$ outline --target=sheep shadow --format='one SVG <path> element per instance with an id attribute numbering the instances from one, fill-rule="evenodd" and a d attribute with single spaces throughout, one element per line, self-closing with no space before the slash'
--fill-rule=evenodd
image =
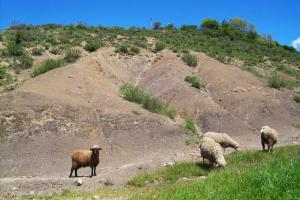
<path id="1" fill-rule="evenodd" d="M 70 178 L 92 178 L 92 176 L 88 175 L 80 175 L 76 176 L 69 177 L 71 176 L 68 177 Z"/>
<path id="2" fill-rule="evenodd" d="M 208 163 L 204 162 L 199 162 L 195 163 L 196 165 L 197 166 L 208 172 L 210 172 L 214 170 L 213 164 Z"/>

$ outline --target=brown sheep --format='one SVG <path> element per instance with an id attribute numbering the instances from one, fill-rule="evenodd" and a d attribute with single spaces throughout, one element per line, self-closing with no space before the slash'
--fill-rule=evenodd
<path id="1" fill-rule="evenodd" d="M 78 150 L 72 153 L 71 157 L 72 161 L 72 165 L 71 170 L 69 177 L 72 177 L 73 169 L 75 172 L 75 177 L 77 177 L 77 170 L 82 167 L 88 167 L 88 165 L 91 169 L 91 177 L 94 176 L 96 176 L 96 168 L 99 163 L 99 150 L 102 150 L 102 148 L 98 147 L 99 146 L 95 145 L 89 150 Z"/>
<path id="2" fill-rule="evenodd" d="M 268 147 L 267 151 L 270 152 L 274 151 L 273 150 L 273 146 L 278 142 L 279 137 L 277 131 L 273 129 L 268 126 L 263 126 L 260 132 L 261 132 L 261 140 L 263 151 L 265 151 L 265 145 L 269 146 Z"/>

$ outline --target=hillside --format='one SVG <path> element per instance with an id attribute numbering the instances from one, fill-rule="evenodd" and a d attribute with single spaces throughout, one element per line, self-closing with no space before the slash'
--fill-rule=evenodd
<path id="1" fill-rule="evenodd" d="M 218 24 L 217 28 L 184 26 L 180 29 L 166 27 L 153 30 L 134 28 L 129 29 L 86 26 L 82 24 L 71 26 L 50 25 L 38 26 L 17 25 L 1 32 L 0 42 L 0 83 L 1 87 L 0 102 L 0 195 L 6 196 L 27 194 L 33 191 L 49 193 L 60 192 L 67 188 L 74 190 L 94 190 L 109 183 L 117 187 L 124 186 L 130 178 L 141 172 L 146 172 L 157 168 L 168 161 L 177 162 L 199 160 L 198 143 L 200 135 L 207 131 L 226 132 L 241 144 L 241 150 L 260 149 L 259 129 L 264 125 L 268 125 L 278 130 L 280 134 L 279 145 L 299 143 L 300 129 L 300 90 L 300 53 L 291 48 L 266 39 L 251 31 L 236 29 L 230 24 Z M 91 179 L 84 177 L 85 184 L 79 188 L 73 185 L 74 179 L 67 178 L 70 168 L 70 153 L 76 149 L 87 149 L 96 143 L 105 150 L 101 153 L 97 177 Z M 89 169 L 81 169 L 79 175 L 89 175 Z"/>

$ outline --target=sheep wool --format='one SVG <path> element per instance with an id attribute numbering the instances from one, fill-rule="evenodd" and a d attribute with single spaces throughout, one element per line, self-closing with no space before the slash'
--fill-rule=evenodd
<path id="1" fill-rule="evenodd" d="M 75 177 L 77 177 L 77 170 L 82 167 L 88 167 L 88 165 L 91 169 L 91 176 L 96 176 L 96 168 L 99 163 L 99 150 L 103 150 L 102 149 L 95 145 L 89 150 L 80 150 L 74 151 L 72 155 L 71 156 L 72 163 L 71 170 L 69 177 L 71 177 L 74 170 L 75 172 Z"/>
<path id="2" fill-rule="evenodd" d="M 200 147 L 201 155 L 203 159 L 208 159 L 212 164 L 216 164 L 217 167 L 220 166 L 224 167 L 227 164 L 224 157 L 223 150 L 223 149 L 220 144 L 216 142 L 212 139 L 208 137 L 204 137 L 201 142 Z"/>
<path id="3" fill-rule="evenodd" d="M 273 150 L 273 146 L 278 142 L 279 138 L 278 132 L 274 129 L 273 129 L 268 126 L 263 126 L 261 129 L 261 140 L 263 151 L 265 151 L 265 145 L 269 146 L 268 147 L 267 151 L 270 152 L 274 151 Z"/>
<path id="4" fill-rule="evenodd" d="M 235 149 L 236 151 L 239 147 L 239 143 L 238 143 L 235 141 L 229 136 L 225 133 L 208 132 L 207 132 L 202 136 L 204 137 L 208 137 L 212 139 L 216 142 L 220 144 L 224 149 L 230 147 Z"/>

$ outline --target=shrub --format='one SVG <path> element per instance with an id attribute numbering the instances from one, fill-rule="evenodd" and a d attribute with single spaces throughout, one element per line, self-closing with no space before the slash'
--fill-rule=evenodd
<path id="1" fill-rule="evenodd" d="M 189 130 L 190 131 L 194 134 L 198 133 L 197 132 L 196 126 L 195 126 L 193 118 L 189 116 L 185 116 L 184 118 L 185 122 L 185 129 Z"/>
<path id="2" fill-rule="evenodd" d="M 12 82 L 13 80 L 13 79 L 10 73 L 7 72 L 6 68 L 0 66 L 0 86 L 6 85 Z"/>
<path id="3" fill-rule="evenodd" d="M 25 49 L 20 45 L 14 44 L 16 43 L 9 43 L 7 47 L 7 52 L 9 56 L 21 56 L 25 54 Z"/>
<path id="4" fill-rule="evenodd" d="M 191 55 L 190 53 L 185 53 L 184 55 L 183 53 L 182 59 L 187 65 L 192 67 L 196 67 L 198 63 L 197 58 L 195 55 Z"/>
<path id="5" fill-rule="evenodd" d="M 156 29 L 161 29 L 161 22 L 154 22 L 153 25 L 153 29 L 158 30 Z"/>
<path id="6" fill-rule="evenodd" d="M 201 82 L 198 77 L 194 76 L 186 76 L 184 80 L 187 82 L 191 83 L 192 84 L 192 88 L 193 87 L 200 89 L 204 87 L 202 83 Z"/>
<path id="7" fill-rule="evenodd" d="M 81 54 L 79 50 L 77 49 L 70 49 L 68 50 L 67 50 L 65 54 L 64 61 L 68 63 L 73 63 L 75 62 L 79 59 Z"/>
<path id="8" fill-rule="evenodd" d="M 207 18 L 203 20 L 201 24 L 201 28 L 205 30 L 206 29 L 212 29 L 217 30 L 219 28 L 219 24 L 216 20 L 208 18 Z"/>
<path id="9" fill-rule="evenodd" d="M 40 48 L 33 48 L 31 53 L 33 53 L 31 54 L 35 56 L 42 55 L 44 51 L 44 49 Z"/>
<path id="10" fill-rule="evenodd" d="M 20 63 L 18 64 L 17 65 L 18 68 L 23 68 L 21 69 L 30 68 L 32 66 L 33 62 L 33 60 L 31 56 L 27 54 L 23 54 L 25 55 L 20 56 L 18 59 Z"/>
<path id="11" fill-rule="evenodd" d="M 85 50 L 89 52 L 93 52 L 100 48 L 102 46 L 98 41 L 90 40 L 92 41 L 88 41 L 84 47 Z"/>
<path id="12" fill-rule="evenodd" d="M 155 97 L 148 93 L 143 91 L 137 87 L 129 84 L 125 84 L 121 86 L 120 91 L 124 96 L 125 99 L 142 105 L 143 107 L 144 108 L 150 111 L 155 113 L 159 113 L 167 116 L 172 119 L 174 119 L 176 114 L 176 111 L 168 105 L 168 104 L 161 101 Z"/>
<path id="13" fill-rule="evenodd" d="M 182 25 L 180 29 L 180 30 L 185 31 L 193 31 L 197 29 L 197 25 Z"/>
<path id="14" fill-rule="evenodd" d="M 64 65 L 64 60 L 60 59 L 55 60 L 51 59 L 49 59 L 45 61 L 40 65 L 35 68 L 32 73 L 32 77 L 34 77 L 47 72 L 53 69 L 61 67 Z"/>
<path id="15" fill-rule="evenodd" d="M 165 44 L 161 42 L 157 42 L 153 51 L 155 53 L 156 53 L 164 49 L 165 48 Z"/>
<path id="16" fill-rule="evenodd" d="M 293 98 L 295 102 L 300 103 L 300 94 L 295 94 Z"/>
<path id="17" fill-rule="evenodd" d="M 129 54 L 129 51 L 126 45 L 121 45 L 117 46 L 117 47 L 115 51 L 117 53 L 125 54 Z"/>
<path id="18" fill-rule="evenodd" d="M 135 47 L 131 47 L 130 50 L 131 53 L 134 54 L 139 54 L 140 50 L 139 48 Z"/>
<path id="19" fill-rule="evenodd" d="M 50 50 L 50 54 L 51 53 L 55 55 L 60 55 L 62 52 L 60 48 L 58 47 L 54 47 Z"/>
<path id="20" fill-rule="evenodd" d="M 268 79 L 268 85 L 272 88 L 280 89 L 281 87 L 285 87 L 285 82 L 276 74 L 278 73 L 272 73 L 272 74 Z"/>

